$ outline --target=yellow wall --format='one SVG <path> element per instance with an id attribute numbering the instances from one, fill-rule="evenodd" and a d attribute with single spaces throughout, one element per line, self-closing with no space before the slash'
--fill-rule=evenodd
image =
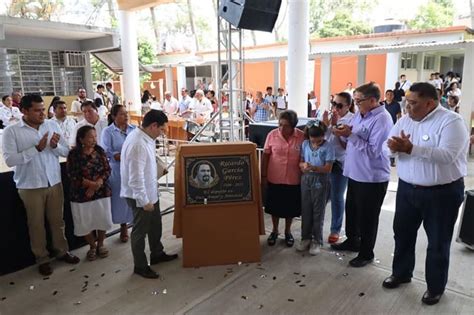
<path id="1" fill-rule="evenodd" d="M 61 100 L 65 101 L 68 109 L 69 114 L 71 110 L 71 105 L 73 101 L 78 97 L 74 95 L 75 96 L 60 96 Z M 53 98 L 53 96 L 44 96 L 43 98 L 45 106 L 45 110 L 47 111 L 51 102 Z"/>

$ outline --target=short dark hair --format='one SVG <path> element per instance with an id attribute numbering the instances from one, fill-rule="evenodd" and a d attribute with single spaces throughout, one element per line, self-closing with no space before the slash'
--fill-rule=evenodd
<path id="1" fill-rule="evenodd" d="M 118 104 L 112 107 L 109 114 L 107 118 L 108 122 L 108 125 L 111 125 L 114 121 L 117 115 L 121 108 L 125 108 L 125 106 Z"/>
<path id="2" fill-rule="evenodd" d="M 94 103 L 96 106 L 98 108 L 103 105 L 104 105 L 103 102 L 102 98 L 99 97 L 94 99 Z"/>
<path id="3" fill-rule="evenodd" d="M 327 130 L 327 126 L 325 125 L 323 121 L 316 119 L 317 120 L 312 120 L 307 123 L 304 130 L 305 138 L 308 139 L 311 137 L 320 137 L 324 136 Z"/>
<path id="4" fill-rule="evenodd" d="M 297 114 L 295 111 L 291 110 L 286 110 L 282 112 L 281 112 L 279 116 L 279 120 L 287 120 L 292 128 L 295 128 L 298 122 L 298 119 Z"/>
<path id="5" fill-rule="evenodd" d="M 401 74 L 400 77 L 401 78 L 402 77 L 406 77 L 406 75 L 405 74 Z"/>
<path id="6" fill-rule="evenodd" d="M 95 130 L 95 128 L 91 126 L 87 125 L 81 127 L 77 130 L 76 139 L 76 147 L 82 147 L 82 144 L 80 140 L 82 140 L 90 130 Z"/>
<path id="7" fill-rule="evenodd" d="M 112 87 L 112 83 L 108 82 L 104 85 L 107 87 Z"/>
<path id="8" fill-rule="evenodd" d="M 56 100 L 58 101 L 54 101 L 52 105 L 54 109 L 55 111 L 59 105 L 65 105 L 66 103 L 65 101 L 61 100 Z"/>
<path id="9" fill-rule="evenodd" d="M 393 93 L 395 92 L 391 89 L 387 89 L 385 93 L 385 94 L 390 93 L 394 94 Z"/>
<path id="10" fill-rule="evenodd" d="M 43 101 L 42 97 L 40 95 L 36 94 L 30 94 L 23 96 L 21 100 L 20 107 L 23 111 L 24 109 L 29 110 L 33 105 L 33 103 L 42 103 Z"/>
<path id="11" fill-rule="evenodd" d="M 274 89 L 270 86 L 268 86 L 267 85 L 266 90 L 272 89 L 272 90 Z"/>
<path id="12" fill-rule="evenodd" d="M 410 86 L 409 91 L 412 92 L 417 93 L 418 96 L 424 98 L 429 98 L 438 101 L 438 95 L 435 87 L 429 83 L 425 82 L 418 82 Z"/>
<path id="13" fill-rule="evenodd" d="M 449 94 L 448 99 L 451 99 L 455 102 L 456 106 L 459 102 L 459 97 L 456 95 L 450 95 Z"/>
<path id="14" fill-rule="evenodd" d="M 9 97 L 11 96 L 9 95 L 4 95 L 2 98 L 2 102 L 3 102 Z"/>
<path id="15" fill-rule="evenodd" d="M 82 111 L 84 107 L 90 106 L 91 107 L 96 111 L 98 111 L 96 104 L 92 101 L 88 100 L 89 101 L 84 101 L 81 105 L 81 111 Z"/>
<path id="16" fill-rule="evenodd" d="M 351 106 L 352 102 L 352 95 L 351 97 L 350 93 L 345 92 L 341 92 L 336 94 L 335 95 L 340 97 L 344 99 L 344 100 L 347 104 L 347 105 Z"/>
<path id="17" fill-rule="evenodd" d="M 372 97 L 379 101 L 381 96 L 381 92 L 379 86 L 374 82 L 370 82 L 356 88 L 354 92 L 358 92 L 362 94 L 366 97 Z"/>
<path id="18" fill-rule="evenodd" d="M 160 110 L 157 110 L 153 109 L 146 113 L 143 119 L 142 125 L 143 127 L 147 127 L 156 122 L 158 126 L 162 126 L 166 123 L 168 122 L 168 118 L 164 112 Z"/>
<path id="19" fill-rule="evenodd" d="M 104 88 L 104 85 L 100 84 L 98 84 L 97 86 L 97 90 L 98 89 Z"/>

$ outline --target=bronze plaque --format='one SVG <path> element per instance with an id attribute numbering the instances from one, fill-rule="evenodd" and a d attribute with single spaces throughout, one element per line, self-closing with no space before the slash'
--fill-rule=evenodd
<path id="1" fill-rule="evenodd" d="M 185 184 L 186 201 L 186 205 L 209 204 L 249 201 L 253 201 L 252 190 L 252 179 L 250 159 L 250 155 L 241 155 L 237 156 L 190 157 L 184 157 L 186 186 Z"/>

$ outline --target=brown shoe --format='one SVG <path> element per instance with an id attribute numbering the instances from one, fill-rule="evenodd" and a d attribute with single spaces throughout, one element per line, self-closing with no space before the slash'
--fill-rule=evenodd
<path id="1" fill-rule="evenodd" d="M 53 272 L 52 268 L 51 267 L 50 263 L 43 263 L 38 266 L 39 273 L 44 276 L 48 276 L 52 274 Z"/>
<path id="2" fill-rule="evenodd" d="M 63 261 L 69 264 L 76 264 L 80 262 L 80 259 L 76 256 L 70 253 L 71 252 L 66 252 L 64 255 L 57 258 L 58 260 Z"/>
<path id="3" fill-rule="evenodd" d="M 120 232 L 120 240 L 122 243 L 126 243 L 127 242 L 129 238 L 128 233 L 128 229 L 126 225 L 122 226 L 121 225 Z"/>

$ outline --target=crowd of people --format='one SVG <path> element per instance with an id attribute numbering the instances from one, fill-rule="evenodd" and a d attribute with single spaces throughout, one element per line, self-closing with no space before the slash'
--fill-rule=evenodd
<path id="1" fill-rule="evenodd" d="M 395 288 L 412 279 L 417 231 L 422 221 L 428 236 L 426 267 L 427 290 L 422 300 L 429 305 L 437 303 L 444 291 L 448 274 L 450 244 L 459 207 L 463 199 L 468 136 L 462 117 L 456 114 L 461 95 L 460 79 L 451 73 L 443 80 L 433 73 L 431 81 L 411 84 L 403 74 L 393 90 L 386 90 L 383 99 L 379 86 L 373 82 L 354 88 L 349 81 L 346 90 L 331 96 L 330 110 L 321 110 L 314 92 L 308 93 L 308 117 L 312 118 L 303 131 L 296 128 L 298 117 L 288 106 L 284 89 L 279 88 L 276 97 L 269 86 L 264 93 L 247 94 L 244 104 L 247 113 L 256 123 L 277 117 L 280 127 L 268 133 L 262 159 L 261 180 L 265 188 L 265 211 L 272 216 L 273 229 L 267 240 L 268 245 L 274 246 L 278 240 L 280 219 L 285 219 L 284 240 L 289 248 L 296 243 L 291 230 L 293 218 L 301 216 L 301 238 L 296 245 L 296 250 L 317 255 L 324 243 L 323 225 L 327 201 L 331 200 L 331 226 L 327 241 L 334 250 L 358 252 L 357 256 L 348 263 L 353 267 L 363 267 L 373 261 L 380 212 L 392 170 L 396 159 L 399 181 L 394 222 L 395 250 L 392 275 L 382 283 L 385 288 Z M 3 134 L 3 153 L 6 164 L 14 169 L 14 179 L 26 210 L 32 251 L 43 276 L 53 272 L 48 256 L 52 255 L 72 265 L 81 260 L 69 252 L 64 234 L 63 208 L 64 204 L 59 157 L 67 157 L 67 174 L 70 185 L 69 197 L 74 224 L 74 234 L 85 239 L 90 247 L 85 258 L 90 261 L 107 257 L 109 252 L 104 243 L 106 233 L 115 223 L 120 225 L 120 241 L 129 241 L 128 224 L 134 223 L 130 238 L 136 273 L 147 278 L 158 278 L 158 274 L 148 265 L 176 259 L 177 255 L 166 255 L 161 240 L 161 218 L 157 187 L 156 138 L 165 133 L 169 115 L 204 122 L 218 111 L 218 102 L 227 103 L 225 93 L 219 101 L 212 90 L 202 91 L 203 83 L 190 93 L 182 88 L 179 101 L 169 92 L 165 92 L 163 105 L 147 90 L 142 95 L 143 123 L 137 127 L 130 124 L 126 107 L 120 104 L 110 84 L 98 85 L 94 100 L 88 99 L 84 89 L 78 89 L 77 99 L 71 104 L 71 117 L 67 116 L 67 104 L 58 97 L 46 109 L 41 96 L 15 94 L 3 97 L 0 117 L 5 127 Z M 51 229 L 53 253 L 49 253 L 46 247 L 45 217 Z M 145 237 L 150 243 L 150 261 L 145 254 Z M 341 232 L 344 214 L 346 238 L 342 243 Z"/>
<path id="2" fill-rule="evenodd" d="M 138 127 L 129 124 L 128 113 L 124 105 L 116 104 L 107 109 L 108 120 L 101 117 L 97 104 L 107 104 L 87 99 L 83 89 L 79 89 L 77 98 L 72 105 L 74 118 L 67 116 L 67 107 L 63 100 L 55 99 L 51 105 L 53 117 L 46 119 L 49 112 L 41 96 L 35 94 L 22 96 L 18 109 L 21 113 L 15 122 L 11 119 L 6 120 L 9 124 L 3 131 L 2 149 L 6 165 L 14 168 L 14 180 L 26 210 L 31 249 L 36 259 L 40 273 L 45 276 L 53 273 L 49 257 L 53 256 L 68 263 L 77 264 L 81 259 L 69 252 L 64 232 L 65 226 L 63 219 L 64 197 L 59 156 L 66 158 L 66 172 L 69 183 L 68 195 L 74 226 L 74 235 L 84 238 L 90 247 L 85 258 L 90 261 L 108 257 L 109 251 L 104 243 L 106 233 L 115 224 L 120 224 L 120 241 L 125 242 L 129 241 L 128 224 L 134 223 L 130 238 L 135 265 L 135 273 L 147 278 L 158 278 L 158 274 L 150 268 L 145 253 L 145 239 L 147 235 L 150 246 L 150 265 L 174 259 L 178 256 L 165 254 L 161 239 L 161 222 L 157 186 L 157 167 L 155 139 L 166 132 L 168 118 L 164 112 L 153 110 L 144 115 L 142 125 Z M 45 219 L 51 232 L 53 253 L 48 252 L 45 225 Z M 6 103 L 11 106 L 11 97 L 6 97 Z"/>
<path id="3" fill-rule="evenodd" d="M 301 237 L 296 246 L 296 251 L 309 251 L 309 255 L 317 255 L 323 245 L 323 232 L 324 214 L 327 201 L 331 200 L 332 217 L 330 231 L 327 241 L 333 250 L 357 252 L 357 256 L 349 262 L 350 266 L 357 268 L 366 266 L 373 261 L 380 213 L 390 178 L 391 168 L 390 158 L 397 159 L 398 185 L 395 216 L 393 225 L 395 242 L 392 275 L 383 281 L 383 287 L 393 289 L 411 281 L 415 264 L 415 244 L 419 227 L 423 223 L 428 239 L 426 262 L 426 277 L 427 289 L 422 298 L 423 303 L 430 305 L 438 303 L 447 284 L 451 241 L 459 208 L 463 201 L 464 189 L 463 179 L 467 174 L 467 152 L 469 144 L 469 137 L 462 116 L 440 105 L 439 91 L 431 84 L 426 82 L 409 84 L 404 95 L 405 113 L 402 113 L 400 104 L 394 100 L 395 91 L 389 90 L 385 92 L 385 101 L 380 102 L 382 94 L 378 86 L 373 82 L 357 87 L 352 93 L 345 91 L 334 95 L 330 111 L 324 111 L 308 122 L 303 132 L 297 128 L 297 114 L 291 110 L 283 111 L 279 117 L 279 128 L 268 133 L 265 144 L 261 173 L 261 180 L 266 190 L 265 211 L 272 216 L 273 229 L 267 240 L 269 246 L 275 246 L 279 233 L 279 219 L 285 219 L 284 242 L 289 248 L 296 242 L 290 230 L 293 218 L 301 216 Z M 345 240 L 340 242 L 340 233 L 345 209 Z M 397 84 L 398 88 L 406 87 L 406 81 Z M 346 202 L 343 196 L 347 188 Z"/>

